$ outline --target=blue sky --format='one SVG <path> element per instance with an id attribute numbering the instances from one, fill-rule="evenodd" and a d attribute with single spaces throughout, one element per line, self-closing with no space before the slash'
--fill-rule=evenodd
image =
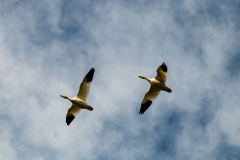
<path id="1" fill-rule="evenodd" d="M 240 85 L 240 34 L 239 26 L 240 2 L 236 0 L 202 1 L 187 0 L 173 1 L 156 0 L 146 1 L 142 0 L 134 1 L 83 1 L 79 0 L 59 1 L 58 0 L 35 2 L 27 0 L 2 0 L 0 7 L 0 85 L 1 89 L 0 96 L 0 158 L 9 160 L 30 159 L 42 160 L 47 159 L 57 159 L 120 160 L 124 159 L 135 160 L 155 159 L 176 160 L 222 160 L 237 160 L 240 156 L 240 109 L 239 105 Z M 66 113 L 71 103 L 61 98 L 59 94 L 64 94 L 70 97 L 74 97 L 83 78 L 92 66 L 96 69 L 87 103 L 95 108 L 93 112 L 83 110 L 68 127 L 65 122 Z M 149 84 L 137 76 L 142 75 L 150 78 L 155 77 L 157 69 L 164 61 L 168 66 L 168 78 L 166 84 L 173 90 L 172 94 L 162 92 L 143 116 L 138 114 L 143 96 L 149 88 Z"/>

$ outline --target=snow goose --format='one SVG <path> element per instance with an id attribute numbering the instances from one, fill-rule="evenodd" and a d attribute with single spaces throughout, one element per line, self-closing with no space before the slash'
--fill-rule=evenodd
<path id="1" fill-rule="evenodd" d="M 91 68 L 91 69 L 87 74 L 80 85 L 79 90 L 77 96 L 73 98 L 69 98 L 65 95 L 59 95 L 62 97 L 71 101 L 72 102 L 72 106 L 70 107 L 66 116 L 66 121 L 67 125 L 71 125 L 70 124 L 73 120 L 78 114 L 81 110 L 82 109 L 86 109 L 90 111 L 94 110 L 93 109 L 92 107 L 88 105 L 86 101 L 90 88 L 94 73 L 95 69 L 93 68 Z"/>
<path id="2" fill-rule="evenodd" d="M 151 86 L 150 87 L 149 91 L 145 94 L 141 104 L 141 108 L 140 109 L 139 114 L 144 114 L 145 111 L 149 108 L 152 103 L 157 97 L 159 94 L 161 90 L 171 93 L 173 91 L 165 85 L 165 84 L 167 77 L 167 66 L 164 61 L 164 63 L 156 70 L 157 72 L 157 76 L 155 78 L 149 79 L 144 76 L 139 76 L 140 78 L 145 79 L 149 82 Z"/>

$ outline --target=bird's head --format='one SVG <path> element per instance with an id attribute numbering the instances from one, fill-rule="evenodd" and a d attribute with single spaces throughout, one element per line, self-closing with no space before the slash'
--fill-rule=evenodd
<path id="1" fill-rule="evenodd" d="M 63 98 L 67 99 L 69 98 L 65 95 L 59 95 Z"/>
<path id="2" fill-rule="evenodd" d="M 163 64 L 159 67 L 161 67 L 163 71 L 167 73 L 167 66 L 164 61 Z"/>
<path id="3" fill-rule="evenodd" d="M 141 76 L 138 77 L 140 78 L 145 79 L 145 77 L 141 75 Z"/>

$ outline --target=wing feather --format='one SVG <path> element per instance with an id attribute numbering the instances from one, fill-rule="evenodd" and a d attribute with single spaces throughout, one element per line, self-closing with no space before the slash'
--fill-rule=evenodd
<path id="1" fill-rule="evenodd" d="M 145 103 L 146 100 L 151 100 L 153 102 L 158 96 L 161 90 L 159 89 L 154 88 L 156 87 L 151 86 L 148 92 L 145 94 L 142 102 Z"/>
<path id="2" fill-rule="evenodd" d="M 150 106 L 155 99 L 157 98 L 161 90 L 160 89 L 156 89 L 156 88 L 151 86 L 148 92 L 145 94 L 141 104 L 141 106 L 139 114 L 143 114 Z"/>
<path id="3" fill-rule="evenodd" d="M 156 71 L 157 71 L 157 74 L 155 78 L 156 79 L 160 81 L 165 83 L 167 79 L 167 66 L 164 62 L 161 66 L 160 65 Z"/>
<path id="4" fill-rule="evenodd" d="M 84 78 L 81 84 L 80 83 L 79 91 L 77 95 L 77 97 L 81 99 L 82 99 L 85 103 L 88 96 L 92 81 L 95 69 L 93 68 L 91 68 L 91 69 Z"/>
<path id="5" fill-rule="evenodd" d="M 73 105 L 69 108 L 68 112 L 66 116 L 66 122 L 68 126 L 79 113 L 81 110 L 82 109 Z"/>

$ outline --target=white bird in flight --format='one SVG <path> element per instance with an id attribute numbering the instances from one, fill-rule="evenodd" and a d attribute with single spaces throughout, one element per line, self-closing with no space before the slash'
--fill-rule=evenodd
<path id="1" fill-rule="evenodd" d="M 145 79 L 149 82 L 151 86 L 150 87 L 149 91 L 145 94 L 141 104 L 141 108 L 140 109 L 139 114 L 144 114 L 145 111 L 149 108 L 152 103 L 157 97 L 159 94 L 161 90 L 171 93 L 173 91 L 170 88 L 165 85 L 165 84 L 167 77 L 167 66 L 164 61 L 164 63 L 156 70 L 157 72 L 157 76 L 155 78 L 149 79 L 144 76 L 139 76 L 140 78 Z"/>
<path id="2" fill-rule="evenodd" d="M 66 116 L 66 121 L 67 125 L 71 125 L 70 124 L 73 120 L 78 114 L 81 110 L 82 109 L 86 109 L 92 112 L 93 108 L 87 104 L 86 100 L 89 93 L 90 88 L 92 81 L 95 69 L 93 68 L 91 68 L 91 69 L 84 78 L 79 88 L 79 91 L 76 97 L 72 98 L 69 98 L 65 95 L 59 95 L 62 97 L 71 101 L 72 102 L 72 106 L 70 107 Z"/>

